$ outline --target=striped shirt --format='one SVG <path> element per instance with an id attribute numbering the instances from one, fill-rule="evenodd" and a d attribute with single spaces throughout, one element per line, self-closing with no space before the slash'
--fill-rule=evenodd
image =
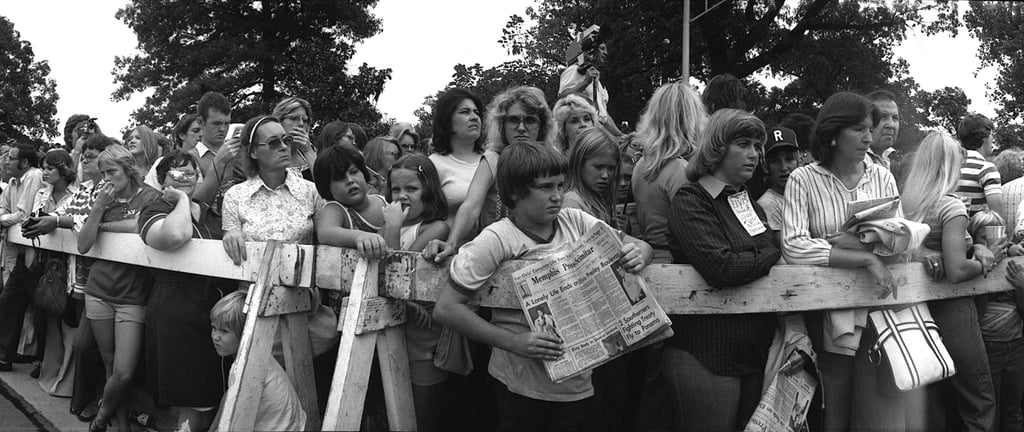
<path id="1" fill-rule="evenodd" d="M 782 236 L 782 250 L 786 263 L 825 266 L 829 264 L 832 246 L 825 238 L 827 234 L 838 231 L 847 218 L 847 203 L 855 201 L 899 195 L 893 175 L 882 166 L 864 162 L 865 171 L 854 188 L 848 189 L 839 178 L 817 162 L 797 169 L 790 176 L 784 196 L 786 200 Z M 823 343 L 826 351 L 852 357 L 860 344 L 862 330 L 867 324 L 867 309 L 829 310 L 823 324 L 825 336 Z M 902 217 L 902 208 L 897 211 Z"/>
<path id="2" fill-rule="evenodd" d="M 978 152 L 974 150 L 967 150 L 967 155 L 961 167 L 961 175 L 956 193 L 968 208 L 968 217 L 972 217 L 977 212 L 989 209 L 986 197 L 1002 193 L 1001 178 L 994 164 L 988 161 Z"/>
<path id="3" fill-rule="evenodd" d="M 838 231 L 847 218 L 847 202 L 894 196 L 899 195 L 893 175 L 881 165 L 865 164 L 865 172 L 854 189 L 848 189 L 839 178 L 817 162 L 797 169 L 790 176 L 785 193 L 784 223 L 782 232 L 783 254 L 788 264 L 828 265 L 832 245 L 825 239 L 825 235 Z"/>
<path id="4" fill-rule="evenodd" d="M 1006 183 L 1002 185 L 1002 195 L 1007 218 L 1006 223 L 1011 229 L 1008 234 L 1013 235 L 1013 241 L 1020 242 L 1020 237 L 1016 233 L 1024 229 L 1024 225 L 1022 225 L 1020 217 L 1024 215 L 1020 211 L 1019 207 L 1024 201 L 1024 176 Z"/>

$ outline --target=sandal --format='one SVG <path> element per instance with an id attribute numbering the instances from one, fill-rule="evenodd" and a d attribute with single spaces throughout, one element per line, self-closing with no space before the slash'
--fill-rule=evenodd
<path id="1" fill-rule="evenodd" d="M 96 401 L 89 404 L 84 408 L 76 415 L 79 420 L 83 422 L 91 422 L 95 418 L 98 411 L 98 406 Z"/>

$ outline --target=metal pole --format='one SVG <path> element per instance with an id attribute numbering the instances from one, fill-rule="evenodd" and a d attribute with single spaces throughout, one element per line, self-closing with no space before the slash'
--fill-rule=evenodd
<path id="1" fill-rule="evenodd" d="M 682 69 L 681 76 L 682 82 L 688 84 L 689 82 L 690 70 L 690 60 L 689 56 L 690 48 L 690 0 L 683 0 L 683 24 L 682 47 Z"/>

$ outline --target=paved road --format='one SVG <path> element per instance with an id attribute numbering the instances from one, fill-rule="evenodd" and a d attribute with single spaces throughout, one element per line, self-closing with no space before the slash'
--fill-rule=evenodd
<path id="1" fill-rule="evenodd" d="M 54 397 L 43 392 L 36 380 L 28 376 L 33 366 L 29 364 L 15 364 L 14 372 L 0 372 L 0 432 L 17 431 L 45 431 L 49 432 L 68 431 L 87 431 L 88 424 L 78 420 L 67 411 L 69 399 Z"/>

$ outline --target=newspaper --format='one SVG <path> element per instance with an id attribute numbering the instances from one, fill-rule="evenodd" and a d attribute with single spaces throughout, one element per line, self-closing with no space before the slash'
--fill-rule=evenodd
<path id="1" fill-rule="evenodd" d="M 513 273 L 514 284 L 523 310 L 533 331 L 556 335 L 563 340 L 563 356 L 556 361 L 544 361 L 549 377 L 555 382 L 560 382 L 615 358 L 631 350 L 671 336 L 670 319 L 648 290 L 642 278 L 624 271 L 619 264 L 621 241 L 608 225 L 601 223 L 590 230 L 579 240 L 546 259 Z"/>
<path id="2" fill-rule="evenodd" d="M 856 225 L 862 222 L 896 217 L 900 202 L 899 196 L 887 197 L 849 202 L 847 206 L 848 220 L 841 226 L 841 231 L 846 231 L 852 228 Z"/>
<path id="3" fill-rule="evenodd" d="M 808 430 L 806 418 L 817 383 L 815 378 L 803 369 L 790 376 L 778 372 L 763 395 L 744 432 L 800 432 Z"/>

